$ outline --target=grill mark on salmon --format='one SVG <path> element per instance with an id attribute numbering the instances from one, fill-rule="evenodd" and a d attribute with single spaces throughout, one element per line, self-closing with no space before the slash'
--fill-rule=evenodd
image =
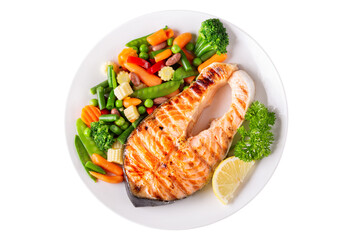
<path id="1" fill-rule="evenodd" d="M 185 198 L 204 187 L 212 175 L 214 169 L 227 153 L 237 130 L 244 119 L 245 113 L 251 102 L 254 94 L 254 88 L 253 83 L 249 76 L 234 65 L 219 63 L 214 63 L 204 69 L 196 80 L 190 87 L 161 105 L 138 126 L 128 139 L 124 153 L 124 171 L 128 189 L 133 194 L 129 196 L 135 206 L 158 205 L 151 200 L 170 201 Z M 232 103 L 228 111 L 221 117 L 213 121 L 208 129 L 202 131 L 196 136 L 188 136 L 201 112 L 213 96 L 216 90 L 221 87 L 228 82 L 232 89 Z"/>

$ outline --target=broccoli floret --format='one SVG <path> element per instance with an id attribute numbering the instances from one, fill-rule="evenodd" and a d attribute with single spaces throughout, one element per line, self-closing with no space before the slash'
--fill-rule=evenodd
<path id="1" fill-rule="evenodd" d="M 100 150 L 107 152 L 108 149 L 111 148 L 111 147 L 114 142 L 114 133 L 110 132 L 109 128 L 110 126 L 101 121 L 97 121 L 99 122 L 92 122 L 91 125 L 92 136 L 94 141 Z"/>
<path id="2" fill-rule="evenodd" d="M 229 38 L 225 28 L 222 23 L 219 19 L 209 19 L 202 22 L 199 32 L 199 35 L 196 44 L 195 49 L 195 53 L 198 58 L 207 52 L 214 50 L 219 55 L 227 52 L 227 47 L 229 44 Z"/>

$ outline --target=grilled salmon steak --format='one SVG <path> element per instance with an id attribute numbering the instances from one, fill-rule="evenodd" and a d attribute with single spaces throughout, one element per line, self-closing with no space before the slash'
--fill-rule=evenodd
<path id="1" fill-rule="evenodd" d="M 213 63 L 202 71 L 196 81 L 178 95 L 161 105 L 138 126 L 128 139 L 124 152 L 124 171 L 130 196 L 140 199 L 148 199 L 161 202 L 166 202 L 184 198 L 203 188 L 209 181 L 216 166 L 226 156 L 235 134 L 242 123 L 246 112 L 253 99 L 255 89 L 253 81 L 246 72 L 239 70 L 235 64 Z M 202 111 L 211 101 L 216 91 L 227 83 L 231 85 L 232 93 L 232 102 L 229 110 L 221 117 L 213 121 L 208 129 L 201 131 L 197 136 L 189 136 Z M 141 204 L 137 201 L 132 201 L 135 206 L 158 205 L 151 201 Z"/>

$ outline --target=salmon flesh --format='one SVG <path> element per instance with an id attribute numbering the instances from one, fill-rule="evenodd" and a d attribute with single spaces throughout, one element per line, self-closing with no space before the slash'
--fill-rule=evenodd
<path id="1" fill-rule="evenodd" d="M 129 137 L 124 150 L 124 171 L 129 196 L 134 206 L 152 206 L 166 204 L 186 197 L 203 188 L 211 178 L 214 170 L 218 164 L 227 154 L 231 145 L 233 138 L 244 119 L 245 114 L 254 97 L 255 88 L 252 80 L 246 72 L 239 70 L 235 64 L 213 63 L 202 71 L 197 79 L 190 87 L 161 105 L 138 126 Z M 229 110 L 221 117 L 213 121 L 208 129 L 201 131 L 197 136 L 191 136 L 191 132 L 203 109 L 209 105 L 216 91 L 228 83 L 232 90 L 232 102 Z"/>

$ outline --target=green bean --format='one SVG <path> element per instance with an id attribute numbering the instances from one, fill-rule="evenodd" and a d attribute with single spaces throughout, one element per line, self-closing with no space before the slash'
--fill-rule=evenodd
<path id="1" fill-rule="evenodd" d="M 107 73 L 108 77 L 108 83 L 110 88 L 115 89 L 117 87 L 116 76 L 114 69 L 113 71 L 113 67 L 112 65 L 108 65 Z"/>
<path id="2" fill-rule="evenodd" d="M 126 130 L 130 125 L 130 124 L 127 120 L 121 127 L 122 130 Z"/>
<path id="3" fill-rule="evenodd" d="M 89 137 L 84 135 L 84 131 L 87 127 L 85 123 L 83 122 L 81 118 L 79 118 L 76 122 L 76 127 L 78 135 L 89 155 L 96 153 L 100 155 L 105 158 L 106 158 L 106 154 L 97 147 L 92 137 Z"/>
<path id="4" fill-rule="evenodd" d="M 152 99 L 165 96 L 177 90 L 182 82 L 184 82 L 180 79 L 177 81 L 169 81 L 165 83 L 158 85 L 137 90 L 133 92 L 130 96 L 132 97 L 136 97 L 140 99 L 144 100 L 149 98 Z"/>
<path id="5" fill-rule="evenodd" d="M 92 161 L 88 161 L 87 163 L 86 161 L 85 167 L 95 172 L 101 173 L 102 174 L 106 174 L 106 173 L 103 168 L 102 168 L 99 166 L 95 165 Z"/>
<path id="6" fill-rule="evenodd" d="M 126 44 L 126 47 L 131 47 L 135 46 L 138 47 L 143 44 L 145 44 L 149 45 L 148 40 L 147 42 L 147 37 L 153 34 L 152 32 L 151 34 L 149 34 L 145 36 L 135 39 L 131 41 Z M 164 30 L 167 30 L 168 28 L 169 27 L 165 26 Z"/>
<path id="7" fill-rule="evenodd" d="M 109 86 L 108 80 L 106 80 L 102 82 L 95 86 L 90 89 L 91 94 L 96 94 L 97 88 L 101 86 L 101 87 L 105 88 Z"/>
<path id="8" fill-rule="evenodd" d="M 181 62 L 186 72 L 187 71 L 192 70 L 192 66 L 186 56 L 184 52 L 182 51 L 180 51 L 181 57 Z"/>
<path id="9" fill-rule="evenodd" d="M 108 84 L 111 89 L 113 85 L 111 75 L 111 71 L 113 70 L 113 66 L 112 65 L 108 65 L 107 70 Z"/>
<path id="10" fill-rule="evenodd" d="M 126 141 L 129 136 L 134 129 L 134 126 L 132 125 L 130 126 L 128 126 L 130 127 L 126 129 L 117 139 L 117 142 L 118 140 L 121 144 L 125 144 Z"/>
<path id="11" fill-rule="evenodd" d="M 108 98 L 107 102 L 106 107 L 108 110 L 112 110 L 114 108 L 115 102 L 116 97 L 114 93 L 114 90 L 111 90 L 111 91 Z"/>
<path id="12" fill-rule="evenodd" d="M 88 170 L 85 166 L 86 163 L 91 162 L 90 156 L 89 155 L 83 144 L 78 135 L 75 135 L 75 147 L 78 154 L 80 160 L 85 170 L 90 177 L 91 178 L 96 182 L 97 181 L 95 177 L 93 177 L 89 172 L 89 168 Z"/>
<path id="13" fill-rule="evenodd" d="M 115 125 L 111 125 L 110 128 L 111 131 L 116 134 L 119 135 L 123 132 L 119 127 Z"/>
<path id="14" fill-rule="evenodd" d="M 104 95 L 104 90 L 102 86 L 101 86 L 97 88 L 97 93 L 98 103 L 100 110 L 104 109 L 106 107 L 106 103 Z"/>
<path id="15" fill-rule="evenodd" d="M 214 50 L 210 50 L 212 51 L 207 52 L 201 56 L 200 55 L 200 59 L 203 61 L 201 62 L 204 62 L 210 58 L 215 54 L 216 54 L 216 51 Z"/>
<path id="16" fill-rule="evenodd" d="M 132 126 L 135 128 L 137 128 L 138 124 L 148 115 L 144 114 L 142 115 L 136 120 L 132 123 Z"/>
<path id="17" fill-rule="evenodd" d="M 197 76 L 199 73 L 196 69 L 192 68 L 192 70 L 188 71 L 184 71 L 186 70 L 182 67 L 181 67 L 176 70 L 175 71 L 173 76 L 173 80 L 175 81 L 183 79 L 187 77 L 193 76 Z"/>
<path id="18" fill-rule="evenodd" d="M 99 120 L 106 122 L 112 122 L 117 121 L 119 116 L 115 114 L 103 114 L 105 115 L 101 115 L 99 118 Z"/>
<path id="19" fill-rule="evenodd" d="M 114 89 L 110 87 L 108 87 L 104 89 L 104 94 L 110 94 L 110 92 Z"/>

